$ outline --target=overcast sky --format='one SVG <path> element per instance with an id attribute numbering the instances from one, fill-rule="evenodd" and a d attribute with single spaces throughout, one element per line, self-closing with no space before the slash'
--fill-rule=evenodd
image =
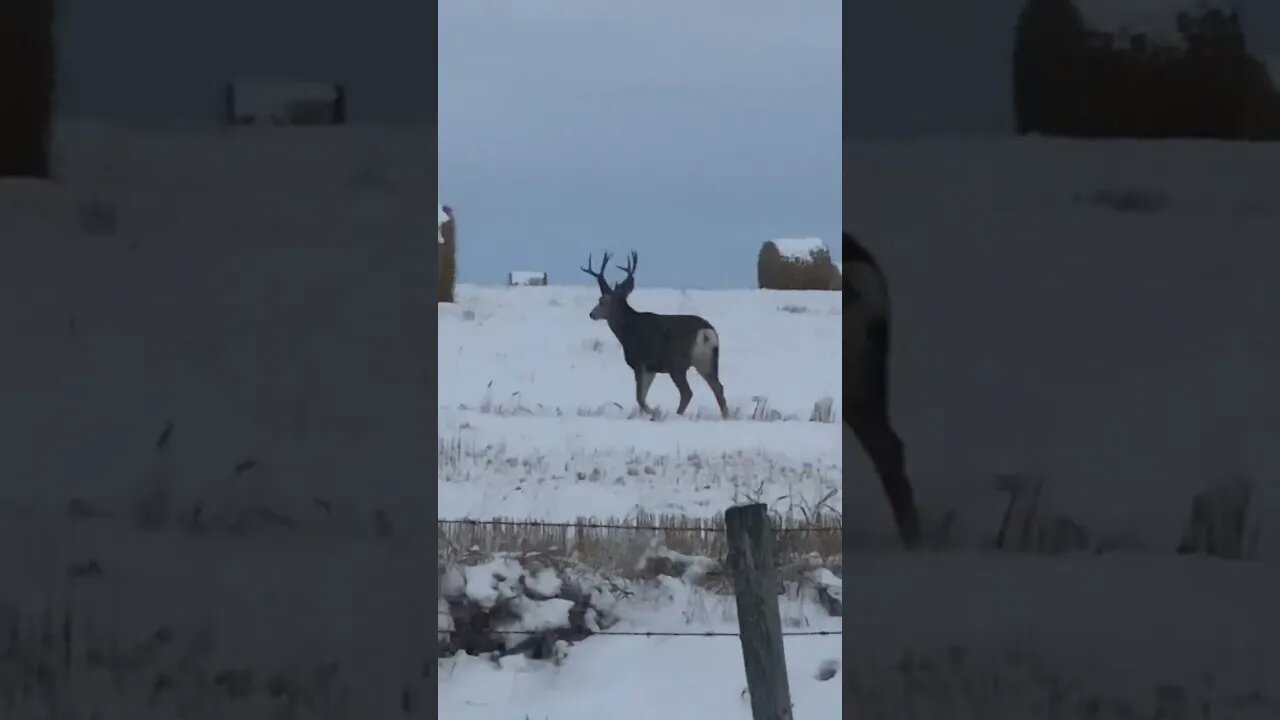
<path id="1" fill-rule="evenodd" d="M 96 118 L 142 126 L 212 125 L 217 117 L 220 85 L 238 76 L 274 76 L 343 83 L 347 86 L 352 121 L 428 123 L 435 103 L 430 91 L 431 48 L 419 40 L 431 25 L 432 3 L 395 0 L 105 0 L 59 0 L 59 110 L 64 116 Z"/>
<path id="2" fill-rule="evenodd" d="M 498 282 L 509 269 L 548 270 L 556 282 L 590 280 L 576 271 L 588 252 L 635 248 L 641 252 L 640 284 L 715 287 L 751 285 L 758 243 L 775 236 L 817 235 L 834 247 L 839 232 L 841 83 L 848 100 L 844 120 L 852 136 L 897 138 L 941 134 L 1004 134 L 1010 131 L 1009 66 L 1013 24 L 1023 0 L 858 2 L 850 6 L 843 69 L 840 0 L 728 0 L 620 2 L 593 0 L 441 0 L 439 4 L 378 0 L 353 5 L 340 0 L 119 0 L 61 0 L 59 8 L 59 108 L 61 115 L 146 126 L 209 125 L 216 118 L 219 84 L 236 76 L 278 76 L 340 81 L 347 84 L 352 122 L 424 123 L 439 101 L 442 197 L 457 209 L 464 252 L 461 270 L 464 281 Z M 1251 42 L 1261 53 L 1280 57 L 1280 0 L 1240 0 Z M 430 45 L 420 40 L 439 8 L 438 98 L 430 97 Z"/>
<path id="3" fill-rule="evenodd" d="M 638 287 L 750 287 L 755 283 L 755 258 L 761 243 L 773 237 L 818 236 L 836 249 L 841 220 L 841 0 L 727 0 L 620 2 L 583 0 L 441 0 L 439 11 L 439 180 L 442 201 L 453 206 L 458 219 L 461 281 L 499 282 L 509 270 L 547 270 L 553 283 L 592 284 L 578 269 L 589 253 L 639 251 Z"/>

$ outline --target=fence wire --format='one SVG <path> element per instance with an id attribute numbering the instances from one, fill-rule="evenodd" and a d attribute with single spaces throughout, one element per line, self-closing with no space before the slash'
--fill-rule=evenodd
<path id="1" fill-rule="evenodd" d="M 590 633 L 587 637 L 619 636 L 626 637 L 741 637 L 741 633 L 735 632 L 710 631 L 702 632 L 670 632 L 654 631 L 650 632 L 636 631 L 604 631 Z M 813 631 L 783 632 L 782 637 L 805 636 L 835 636 L 842 635 L 842 631 Z M 537 634 L 541 631 L 519 630 L 484 630 L 485 635 L 522 635 L 529 636 Z M 438 634 L 456 634 L 464 631 L 454 630 L 438 630 Z"/>
<path id="2" fill-rule="evenodd" d="M 556 522 L 500 520 L 446 519 L 437 519 L 438 525 L 539 527 L 537 528 L 618 530 L 685 533 L 709 533 L 720 534 L 728 531 L 722 526 L 674 526 L 577 522 Z M 800 527 L 772 527 L 773 534 L 810 533 L 838 533 L 844 529 L 840 526 L 826 526 L 817 525 Z"/>
<path id="3" fill-rule="evenodd" d="M 562 522 L 504 519 L 481 520 L 480 519 L 437 519 L 439 525 L 468 526 L 476 527 L 487 526 L 524 527 L 563 530 L 604 530 L 666 532 L 684 534 L 723 534 L 728 531 L 723 525 L 685 526 L 650 524 L 603 523 L 583 521 L 579 522 Z M 602 631 L 590 633 L 589 637 L 645 637 L 740 638 L 742 633 L 721 631 Z M 774 534 L 839 533 L 843 531 L 842 525 L 816 525 L 797 527 L 772 527 Z M 823 630 L 819 631 L 799 631 L 783 632 L 782 637 L 801 637 L 842 636 L 842 630 Z M 528 630 L 507 630 L 485 629 L 484 634 L 502 636 L 530 636 L 538 633 Z M 449 630 L 437 630 L 438 634 L 455 636 L 468 630 L 453 629 Z M 453 617 L 447 613 L 439 613 L 440 617 Z"/>

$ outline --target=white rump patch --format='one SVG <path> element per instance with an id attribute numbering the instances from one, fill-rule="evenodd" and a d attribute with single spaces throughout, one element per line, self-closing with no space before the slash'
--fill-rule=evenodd
<path id="1" fill-rule="evenodd" d="M 693 366 L 702 374 L 711 374 L 715 368 L 713 362 L 714 352 L 719 346 L 718 336 L 715 330 L 710 328 L 704 328 L 696 334 L 691 356 Z"/>

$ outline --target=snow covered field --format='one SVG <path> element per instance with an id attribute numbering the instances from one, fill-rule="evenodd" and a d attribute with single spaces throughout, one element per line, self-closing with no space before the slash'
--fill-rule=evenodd
<path id="1" fill-rule="evenodd" d="M 147 135 L 74 125 L 56 133 L 56 183 L 0 182 L 0 279 L 13 298 L 2 307 L 5 432 L 0 437 L 0 632 L 7 646 L 0 667 L 0 715 L 7 717 L 280 717 L 411 717 L 425 706 L 429 599 L 420 581 L 429 473 L 421 429 L 429 423 L 431 297 L 421 278 L 430 268 L 426 202 L 432 191 L 433 134 L 410 130 L 292 129 Z"/>
<path id="2" fill-rule="evenodd" d="M 667 413 L 659 423 L 635 420 L 634 378 L 606 324 L 587 318 L 599 294 L 589 287 L 462 287 L 455 306 L 441 306 L 438 352 L 441 453 L 440 517 L 482 519 L 506 517 L 569 521 L 581 516 L 624 517 L 636 511 L 709 516 L 750 497 L 810 506 L 834 491 L 833 508 L 840 508 L 840 428 L 835 422 L 809 422 L 815 405 L 829 398 L 836 421 L 840 411 L 840 295 L 826 292 L 682 291 L 638 287 L 632 300 L 635 307 L 656 312 L 701 314 L 716 326 L 722 339 L 720 366 L 729 406 L 740 416 L 727 422 L 720 419 L 711 390 L 691 371 L 694 398 L 685 419 L 674 414 L 678 393 L 666 375 L 654 380 L 649 403 Z"/>
<path id="3" fill-rule="evenodd" d="M 845 224 L 878 254 L 890 277 L 895 306 L 893 406 L 926 519 L 955 512 L 947 549 L 910 557 L 877 549 L 892 535 L 888 511 L 867 461 L 846 437 L 841 458 L 827 425 L 805 422 L 815 400 L 839 389 L 825 384 L 818 346 L 839 352 L 825 322 L 840 320 L 824 293 L 801 294 L 806 312 L 777 311 L 790 303 L 756 291 L 703 293 L 637 288 L 636 304 L 646 310 L 703 312 L 722 331 L 730 402 L 749 413 L 753 395 L 762 395 L 791 422 L 717 421 L 707 412 L 710 398 L 694 379 L 696 420 L 631 421 L 631 380 L 606 329 L 585 319 L 594 295 L 588 288 L 461 288 L 459 306 L 440 309 L 442 466 L 440 517 L 531 517 L 564 520 L 637 511 L 709 514 L 763 486 L 754 496 L 784 506 L 792 497 L 819 498 L 844 468 L 850 483 L 829 500 L 844 511 L 846 530 L 865 549 L 844 558 L 846 655 L 832 683 L 812 679 L 834 637 L 792 637 L 786 642 L 798 717 L 833 717 L 841 709 L 874 718 L 1280 718 L 1280 628 L 1270 610 L 1280 598 L 1275 568 L 1280 427 L 1274 371 L 1280 352 L 1273 314 L 1278 275 L 1274 239 L 1280 220 L 1280 147 L 1210 143 L 1076 143 L 1027 139 L 850 144 Z M 577 643 L 562 665 L 507 657 L 500 665 L 464 658 L 441 667 L 440 712 L 452 716 L 572 719 L 628 712 L 628 717 L 747 717 L 737 640 L 607 637 Z M 1259 531 L 1258 561 L 1238 562 L 1174 554 L 1196 494 L 1234 476 L 1254 483 L 1248 524 Z M 1000 474 L 1043 479 L 1042 511 L 1076 522 L 1105 553 L 1019 554 L 984 551 L 1001 522 L 1008 496 L 995 489 Z M 666 606 L 673 620 L 697 629 L 714 625 L 682 600 Z M 660 379 L 652 393 L 669 410 L 676 393 Z M 718 456 L 715 463 L 681 461 L 692 453 Z M 838 680 L 849 688 L 842 699 L 827 694 Z"/>
<path id="4" fill-rule="evenodd" d="M 1280 628 L 1274 623 L 1280 471 L 1280 408 L 1275 369 L 1280 363 L 1280 338 L 1274 318 L 1280 274 L 1280 146 L 1261 144 L 1161 143 L 938 139 L 904 143 L 851 143 L 846 146 L 845 224 L 877 253 L 890 278 L 895 305 L 893 406 L 923 510 L 934 517 L 951 509 L 976 533 L 998 527 L 1007 496 L 992 491 L 997 473 L 1041 477 L 1046 485 L 1041 505 L 1086 527 L 1094 539 L 1126 535 L 1125 550 L 1105 555 L 1019 556 L 960 549 L 912 558 L 861 554 L 845 558 L 847 643 L 844 670 L 859 688 L 845 696 L 845 708 L 872 717 L 1023 718 L 1280 718 Z M 1248 479 L 1256 489 L 1249 522 L 1260 531 L 1257 563 L 1174 556 L 1194 494 L 1232 476 Z M 855 451 L 846 455 L 845 528 L 887 533 L 890 523 L 866 461 Z"/>
<path id="5" fill-rule="evenodd" d="M 722 420 L 709 389 L 691 372 L 694 399 L 686 419 L 673 415 L 678 393 L 665 375 L 653 383 L 648 402 L 665 412 L 658 422 L 635 418 L 634 379 L 608 326 L 587 318 L 599 295 L 593 287 L 459 287 L 457 306 L 441 306 L 439 339 L 441 460 L 438 497 L 440 518 L 507 518 L 570 522 L 580 518 L 627 520 L 641 514 L 708 518 L 735 504 L 759 499 L 796 518 L 814 510 L 841 511 L 840 295 L 828 292 L 684 291 L 639 286 L 631 301 L 641 311 L 700 314 L 715 325 L 722 340 L 720 371 L 734 419 Z M 731 636 L 649 637 L 596 635 L 574 645 L 561 665 L 509 655 L 500 664 L 460 654 L 441 662 L 438 713 L 448 718 L 638 718 L 749 717 L 739 639 Z M 614 600 L 606 583 L 607 614 L 615 620 L 604 632 L 736 632 L 733 595 L 710 593 L 670 577 L 633 585 L 633 595 Z M 839 662 L 840 635 L 797 635 L 786 639 L 793 698 L 801 717 L 837 717 L 840 706 L 838 677 L 816 678 L 823 664 Z M 838 631 L 841 620 L 799 597 L 783 600 L 788 632 Z M 624 531 L 615 542 L 640 552 L 654 533 Z M 831 408 L 826 421 L 811 421 L 816 406 Z M 526 608 L 522 628 L 534 624 Z M 693 668 L 724 668 L 712 674 Z"/>

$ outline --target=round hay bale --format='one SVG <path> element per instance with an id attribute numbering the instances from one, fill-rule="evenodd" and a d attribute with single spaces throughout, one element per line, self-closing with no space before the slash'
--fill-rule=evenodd
<path id="1" fill-rule="evenodd" d="M 438 284 L 438 302 L 454 303 L 454 295 L 456 276 L 456 226 L 452 209 L 446 205 L 440 205 L 438 215 L 438 242 L 437 246 Z"/>
<path id="2" fill-rule="evenodd" d="M 827 289 L 834 291 L 842 291 L 843 285 L 843 280 L 842 271 L 840 265 L 832 263 L 831 286 Z"/>
<path id="3" fill-rule="evenodd" d="M 757 271 L 759 288 L 781 290 L 836 290 L 840 289 L 839 272 L 832 261 L 830 253 L 822 241 L 814 238 L 799 239 L 781 239 L 768 241 L 763 244 L 759 253 Z"/>
<path id="4" fill-rule="evenodd" d="M 1241 16 L 1225 2 L 1207 6 L 1185 0 L 1134 6 L 1102 0 L 1026 0 L 1016 26 L 1012 67 L 1014 110 L 1018 133 L 1090 138 L 1211 138 L 1227 140 L 1280 140 L 1280 95 L 1263 59 L 1250 52 Z"/>

